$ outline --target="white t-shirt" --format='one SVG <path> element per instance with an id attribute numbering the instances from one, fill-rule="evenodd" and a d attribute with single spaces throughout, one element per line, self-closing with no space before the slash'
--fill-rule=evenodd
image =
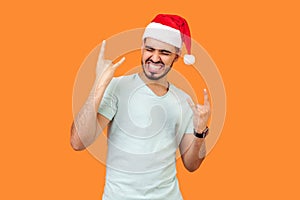
<path id="1" fill-rule="evenodd" d="M 182 138 L 184 133 L 193 133 L 192 111 L 186 100 L 189 96 L 181 90 L 171 84 L 167 93 L 162 96 L 157 96 L 142 80 L 137 73 L 132 75 L 113 78 L 106 90 L 100 105 L 98 112 L 107 118 L 112 120 L 108 130 L 109 132 L 106 174 L 106 180 L 103 197 L 103 200 L 165 200 L 167 199 L 178 200 L 182 199 L 176 175 L 176 151 Z"/>

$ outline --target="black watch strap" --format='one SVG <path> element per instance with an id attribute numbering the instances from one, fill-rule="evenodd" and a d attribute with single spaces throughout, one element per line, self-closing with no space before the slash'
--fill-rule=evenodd
<path id="1" fill-rule="evenodd" d="M 195 130 L 194 128 L 194 135 L 199 138 L 204 138 L 208 135 L 209 129 L 207 126 L 206 127 L 201 133 L 197 133 Z"/>

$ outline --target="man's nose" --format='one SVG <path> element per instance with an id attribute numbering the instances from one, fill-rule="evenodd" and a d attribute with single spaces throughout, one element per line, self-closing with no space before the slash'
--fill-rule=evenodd
<path id="1" fill-rule="evenodd" d="M 159 62 L 160 60 L 160 56 L 158 51 L 156 50 L 155 50 L 152 55 L 151 60 L 154 62 Z"/>

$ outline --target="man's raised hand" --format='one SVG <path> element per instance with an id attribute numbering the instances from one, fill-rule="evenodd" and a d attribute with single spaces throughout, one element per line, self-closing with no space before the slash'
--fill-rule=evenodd
<path id="1" fill-rule="evenodd" d="M 193 111 L 193 120 L 194 128 L 196 132 L 200 133 L 206 128 L 210 114 L 210 105 L 209 100 L 208 93 L 206 89 L 204 89 L 204 105 L 198 104 L 195 105 L 191 99 L 187 99 L 188 102 L 190 106 Z"/>
<path id="2" fill-rule="evenodd" d="M 100 50 L 100 51 L 97 62 L 96 71 L 96 82 L 101 81 L 101 83 L 106 85 L 110 82 L 114 75 L 115 70 L 125 61 L 125 57 L 121 58 L 117 63 L 113 64 L 111 60 L 104 59 L 106 41 L 104 40 L 102 43 Z"/>

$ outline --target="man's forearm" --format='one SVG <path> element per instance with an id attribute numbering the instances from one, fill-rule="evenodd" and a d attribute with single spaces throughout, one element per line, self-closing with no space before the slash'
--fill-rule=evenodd
<path id="1" fill-rule="evenodd" d="M 71 144 L 74 150 L 83 150 L 93 142 L 97 136 L 97 132 L 98 134 L 101 130 L 101 127 L 98 126 L 97 115 L 97 111 L 103 96 L 105 90 L 107 86 L 103 84 L 101 86 L 101 83 L 99 87 L 94 86 L 89 95 L 85 103 L 77 115 L 74 121 L 73 121 L 71 133 Z"/>
<path id="2" fill-rule="evenodd" d="M 199 138 L 195 137 L 192 142 L 190 146 L 186 152 L 185 151 L 184 160 L 184 164 L 187 169 L 191 172 L 192 172 L 198 169 L 200 166 L 206 155 L 206 150 L 205 139 L 203 138 Z"/>

